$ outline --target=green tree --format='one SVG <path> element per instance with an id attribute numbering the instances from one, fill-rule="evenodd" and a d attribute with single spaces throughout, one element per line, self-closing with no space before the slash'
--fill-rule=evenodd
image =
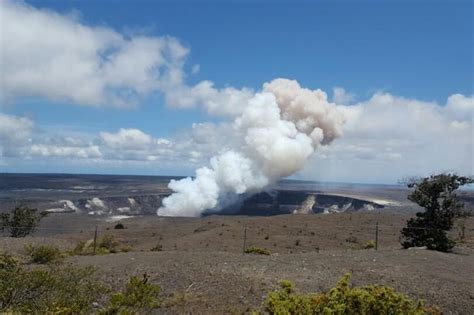
<path id="1" fill-rule="evenodd" d="M 416 203 L 425 209 L 423 212 L 417 212 L 415 218 L 410 218 L 407 222 L 407 226 L 401 230 L 401 243 L 404 248 L 412 247 L 425 246 L 429 249 L 446 252 L 451 250 L 455 243 L 454 241 L 448 238 L 447 233 L 452 227 L 456 217 L 465 215 L 463 210 L 464 204 L 459 201 L 455 192 L 459 187 L 474 182 L 474 178 L 449 174 L 440 174 L 424 178 L 408 180 L 407 184 L 409 188 L 414 188 L 414 191 L 408 195 L 408 199 Z"/>
<path id="2" fill-rule="evenodd" d="M 38 209 L 34 209 L 21 205 L 16 207 L 9 213 L 2 213 L 0 216 L 0 229 L 8 231 L 11 237 L 24 237 L 34 231 L 38 223 L 45 215 L 45 213 L 38 213 Z"/>

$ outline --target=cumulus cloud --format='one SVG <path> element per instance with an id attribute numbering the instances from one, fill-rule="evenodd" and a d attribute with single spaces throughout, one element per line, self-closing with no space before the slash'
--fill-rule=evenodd
<path id="1" fill-rule="evenodd" d="M 52 132 L 36 127 L 33 121 L 27 118 L 0 114 L 0 158 L 8 158 L 16 160 L 31 160 L 36 157 L 45 160 L 60 160 L 65 158 L 85 161 L 90 160 L 96 163 L 110 166 L 113 160 L 118 163 L 126 161 L 140 162 L 153 164 L 166 162 L 168 166 L 192 167 L 201 164 L 208 159 L 218 148 L 222 149 L 227 128 L 223 125 L 215 125 L 210 123 L 196 124 L 191 129 L 176 135 L 171 139 L 154 137 L 138 129 L 130 128 L 122 128 L 115 132 L 100 132 L 96 134 L 70 131 Z M 212 135 L 219 130 L 222 130 L 219 137 Z"/>
<path id="2" fill-rule="evenodd" d="M 339 110 L 346 116 L 347 122 L 343 128 L 344 134 L 333 146 L 325 147 L 315 156 L 300 175 L 304 178 L 317 178 L 321 180 L 377 182 L 395 182 L 404 175 L 428 175 L 435 172 L 454 171 L 466 174 L 473 174 L 473 128 L 472 115 L 474 107 L 474 97 L 456 94 L 449 97 L 446 104 L 440 104 L 395 96 L 387 93 L 377 93 L 368 100 L 349 106 L 338 106 Z"/>
<path id="3" fill-rule="evenodd" d="M 23 145 L 16 145 L 17 150 L 13 151 L 8 157 L 17 159 L 30 160 L 34 158 L 51 159 L 61 159 L 65 158 L 86 160 L 84 159 L 100 159 L 102 156 L 101 150 L 99 146 L 90 141 L 90 136 L 81 134 L 71 135 L 58 133 L 50 134 L 33 125 L 32 120 L 29 123 L 30 127 L 28 134 L 28 139 L 23 141 Z"/>
<path id="4" fill-rule="evenodd" d="M 151 136 L 137 129 L 121 129 L 116 133 L 101 132 L 100 137 L 106 146 L 114 149 L 135 150 L 143 149 L 148 147 L 152 144 L 153 140 Z"/>
<path id="5" fill-rule="evenodd" d="M 250 88 L 237 89 L 233 87 L 229 87 L 221 89 L 216 89 L 212 81 L 203 81 L 192 87 L 187 86 L 183 84 L 179 84 L 174 86 L 170 86 L 164 90 L 167 104 L 180 108 L 188 108 L 198 104 L 202 105 L 207 112 L 213 114 L 234 116 L 240 114 L 242 111 L 245 103 L 253 97 L 254 93 Z"/>
<path id="6" fill-rule="evenodd" d="M 114 133 L 104 132 L 100 132 L 99 136 L 100 138 L 99 142 L 103 151 L 107 159 L 130 160 L 153 161 L 160 161 L 174 158 L 176 157 L 176 153 L 173 147 L 173 143 L 169 140 L 164 138 L 155 138 L 138 129 L 131 128 L 127 129 L 121 128 L 118 132 Z"/>
<path id="7" fill-rule="evenodd" d="M 23 3 L 2 0 L 1 5 L 2 34 L 1 38 L 2 56 L 0 60 L 3 99 L 12 99 L 33 96 L 45 97 L 54 100 L 74 102 L 83 105 L 100 105 L 109 104 L 121 106 L 133 103 L 137 97 L 158 89 L 162 80 L 169 80 L 177 76 L 188 50 L 173 37 L 148 37 L 144 36 L 126 37 L 110 28 L 89 26 L 82 23 L 76 16 L 59 14 L 49 10 L 35 8 Z"/>
<path id="8" fill-rule="evenodd" d="M 71 146 L 65 145 L 41 144 L 32 144 L 28 151 L 28 155 L 33 157 L 37 156 L 42 157 L 52 157 L 86 159 L 95 159 L 103 157 L 99 147 L 100 146 L 95 145 L 85 146 Z"/>
<path id="9" fill-rule="evenodd" d="M 0 2 L 1 25 L 2 29 L 0 39 L 1 53 L 0 64 L 1 100 L 8 101 L 29 97 L 43 97 L 55 101 L 68 102 L 80 105 L 97 106 L 107 105 L 116 106 L 128 106 L 136 104 L 144 97 L 156 92 L 164 94 L 169 106 L 190 107 L 202 104 L 210 113 L 227 114 L 235 114 L 240 102 L 251 97 L 250 90 L 231 88 L 217 89 L 211 81 L 203 81 L 193 86 L 188 86 L 185 82 L 185 73 L 183 69 L 189 50 L 174 37 L 164 36 L 125 35 L 109 27 L 85 25 L 75 14 L 63 15 L 47 9 L 38 9 L 23 3 L 6 0 Z M 191 73 L 197 73 L 200 66 L 194 66 Z"/>
<path id="10" fill-rule="evenodd" d="M 473 117 L 474 113 L 474 96 L 466 96 L 459 94 L 454 94 L 449 97 L 447 102 L 445 112 L 451 117 L 455 119 L 459 122 L 472 122 Z"/>
<path id="11" fill-rule="evenodd" d="M 34 125 L 33 121 L 29 118 L 10 115 L 0 113 L 0 156 L 14 156 L 20 153 L 23 147 L 28 144 Z"/>
<path id="12" fill-rule="evenodd" d="M 346 122 L 342 127 L 326 133 L 329 138 L 342 132 L 343 136 L 329 146 L 319 145 L 316 154 L 311 155 L 298 177 L 313 180 L 346 181 L 395 183 L 403 175 L 426 175 L 440 171 L 455 171 L 465 174 L 473 174 L 473 134 L 472 109 L 474 101 L 472 96 L 454 95 L 449 97 L 445 105 L 404 98 L 385 93 L 377 93 L 368 100 L 352 105 L 338 105 L 336 109 L 344 115 Z M 279 141 L 282 132 L 291 136 L 293 131 L 282 125 L 278 132 L 270 127 L 278 116 L 268 107 L 255 105 L 246 108 L 234 122 L 211 123 L 195 123 L 189 130 L 180 132 L 169 139 L 154 137 L 138 129 L 120 129 L 114 132 L 103 132 L 96 134 L 44 134 L 35 130 L 35 124 L 31 119 L 0 113 L 0 150 L 4 164 L 6 158 L 18 160 L 37 158 L 47 159 L 76 159 L 110 167 L 129 161 L 135 163 L 133 168 L 146 167 L 152 168 L 162 165 L 176 169 L 189 169 L 207 164 L 213 155 L 219 156 L 209 166 L 225 169 L 233 165 L 240 168 L 239 174 L 245 174 L 249 160 L 254 158 L 271 161 L 274 169 L 282 170 L 277 176 L 288 176 L 301 162 L 297 157 L 306 155 L 297 148 L 304 148 L 303 142 L 290 150 L 293 140 L 288 144 L 285 140 Z M 324 142 L 324 133 L 309 129 L 316 123 L 324 124 L 330 115 L 323 119 L 304 119 L 293 123 L 298 133 L 309 134 L 310 143 Z M 238 178 L 237 172 L 219 171 L 219 178 L 229 178 L 239 192 L 250 183 Z M 291 97 L 290 108 L 301 110 L 297 97 Z M 294 119 L 307 116 L 296 116 L 280 109 L 279 115 Z M 296 156 L 286 160 L 285 151 L 295 151 Z M 291 87 L 277 96 L 283 101 Z M 258 164 L 259 169 L 265 170 L 265 164 Z M 268 87 L 267 93 L 278 85 L 274 81 L 273 88 Z M 232 150 L 236 154 L 223 154 Z M 256 148 L 248 151 L 247 146 Z"/>

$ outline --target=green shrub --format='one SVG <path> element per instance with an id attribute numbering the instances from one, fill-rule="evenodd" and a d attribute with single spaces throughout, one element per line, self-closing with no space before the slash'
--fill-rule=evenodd
<path id="1" fill-rule="evenodd" d="M 162 251 L 162 245 L 160 244 L 155 245 L 152 249 L 151 247 L 150 251 Z"/>
<path id="2" fill-rule="evenodd" d="M 85 247 L 86 243 L 87 242 L 79 241 L 74 248 L 70 251 L 69 250 L 69 254 L 74 255 L 81 255 L 85 254 L 84 252 L 86 245 Z"/>
<path id="3" fill-rule="evenodd" d="M 148 274 L 144 274 L 142 278 L 136 277 L 132 277 L 121 292 L 113 294 L 110 299 L 108 307 L 104 313 L 109 314 L 125 314 L 130 313 L 135 310 L 135 311 L 139 310 L 142 312 L 147 311 L 159 307 L 160 303 L 159 294 L 161 290 L 159 286 L 152 284 L 148 282 L 149 278 Z"/>
<path id="4" fill-rule="evenodd" d="M 117 252 L 117 248 L 119 244 L 119 242 L 117 242 L 113 236 L 109 235 L 104 235 L 98 243 L 98 248 L 108 251 L 108 252 L 113 253 Z"/>
<path id="5" fill-rule="evenodd" d="M 284 280 L 280 282 L 281 289 L 270 293 L 269 293 L 265 302 L 265 306 L 267 311 L 271 314 L 313 314 L 314 306 L 311 300 L 310 295 L 300 295 L 294 293 L 294 286 L 290 281 Z"/>
<path id="6" fill-rule="evenodd" d="M 6 253 L 0 252 L 0 270 L 10 270 L 16 268 L 17 265 L 18 267 L 18 259 Z"/>
<path id="7" fill-rule="evenodd" d="M 125 245 L 121 247 L 120 250 L 120 251 L 125 253 L 128 252 L 132 251 L 133 249 L 132 247 L 128 245 Z"/>
<path id="8" fill-rule="evenodd" d="M 299 294 L 295 293 L 293 285 L 288 281 L 283 281 L 280 283 L 281 289 L 268 294 L 265 303 L 266 311 L 270 314 L 361 314 L 405 314 L 409 315 L 428 314 L 441 314 L 437 308 L 430 308 L 424 307 L 421 301 L 416 302 L 412 300 L 405 295 L 397 292 L 391 287 L 378 286 L 350 287 L 349 283 L 350 275 L 346 274 L 337 284 L 336 286 L 327 292 L 323 293 Z"/>
<path id="9" fill-rule="evenodd" d="M 375 242 L 374 240 L 370 240 L 366 242 L 363 246 L 364 249 L 370 249 L 375 248 Z"/>
<path id="10" fill-rule="evenodd" d="M 91 276 L 95 270 L 89 267 L 83 268 L 77 268 L 73 267 L 63 268 L 50 267 L 44 268 L 26 269 L 21 266 L 15 258 L 5 254 L 0 254 L 0 313 L 34 313 L 41 314 L 48 313 L 61 314 L 90 313 L 91 309 L 92 303 L 98 300 L 106 292 L 105 287 L 96 282 Z"/>
<path id="11" fill-rule="evenodd" d="M 149 283 L 149 277 L 145 274 L 142 278 L 132 277 L 125 285 L 121 292 L 111 294 L 111 289 L 97 281 L 94 275 L 95 269 L 91 267 L 80 268 L 69 266 L 63 269 L 53 265 L 31 268 L 24 268 L 16 258 L 4 253 L 0 253 L 0 314 L 21 314 L 25 313 L 42 314 L 87 314 L 99 312 L 105 314 L 139 314 L 146 313 L 160 306 L 161 302 L 159 295 L 161 290 L 159 286 Z M 96 309 L 92 309 L 95 304 Z"/>
<path id="12" fill-rule="evenodd" d="M 250 246 L 249 248 L 245 249 L 245 253 L 248 254 L 268 255 L 270 255 L 270 251 L 264 248 L 260 248 L 255 246 Z"/>
<path id="13" fill-rule="evenodd" d="M 46 214 L 42 212 L 43 213 L 38 213 L 37 209 L 33 209 L 25 206 L 17 206 L 9 213 L 4 213 L 0 214 L 0 230 L 6 229 L 9 233 L 11 237 L 24 237 L 34 232 L 35 229 L 38 223 Z"/>
<path id="14" fill-rule="evenodd" d="M 40 264 L 45 264 L 50 263 L 59 262 L 63 257 L 60 250 L 56 247 L 47 245 L 28 245 L 24 247 L 27 254 L 30 258 L 30 262 Z"/>
<path id="15" fill-rule="evenodd" d="M 121 223 L 119 223 L 115 225 L 114 228 L 115 229 L 125 229 L 124 225 Z"/>
<path id="16" fill-rule="evenodd" d="M 96 245 L 95 253 L 100 255 L 104 254 L 115 253 L 119 252 L 118 247 L 120 244 L 113 236 L 109 235 L 104 235 L 101 239 L 97 240 Z M 70 253 L 72 255 L 92 255 L 94 252 L 94 241 L 91 239 L 86 242 L 80 241 Z M 132 248 L 123 247 L 126 251 Z"/>

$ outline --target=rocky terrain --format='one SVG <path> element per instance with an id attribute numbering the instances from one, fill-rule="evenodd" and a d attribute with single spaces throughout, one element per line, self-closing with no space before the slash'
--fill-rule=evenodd
<path id="1" fill-rule="evenodd" d="M 33 235 L 23 238 L 0 237 L 0 250 L 25 258 L 25 244 L 51 244 L 69 252 L 80 242 L 91 242 L 97 227 L 98 239 L 112 235 L 118 244 L 117 254 L 72 256 L 65 259 L 63 265 L 86 266 L 91 265 L 98 268 L 97 277 L 117 288 L 132 275 L 150 274 L 151 280 L 163 287 L 163 295 L 171 302 L 156 313 L 185 314 L 241 314 L 260 308 L 268 292 L 276 288 L 279 281 L 285 279 L 292 281 L 301 292 L 326 290 L 347 272 L 351 272 L 354 285 L 372 284 L 389 285 L 413 298 L 425 300 L 429 305 L 437 305 L 447 314 L 472 314 L 474 302 L 474 218 L 470 217 L 457 221 L 450 236 L 459 242 L 453 253 L 447 254 L 420 249 L 402 250 L 399 244 L 399 231 L 417 208 L 406 200 L 407 190 L 400 186 L 327 184 L 291 181 L 280 182 L 269 190 L 252 196 L 247 196 L 235 205 L 224 209 L 217 215 L 210 212 L 202 218 L 157 217 L 155 213 L 163 197 L 170 193 L 165 186 L 170 178 L 151 177 L 107 176 L 0 175 L 0 210 L 7 211 L 19 200 L 28 205 L 50 210 Z M 271 254 L 267 256 L 243 254 L 243 249 L 251 246 L 267 249 Z M 472 191 L 461 191 L 460 195 L 466 202 L 466 208 L 472 210 Z M 123 225 L 124 229 L 116 229 L 117 219 Z"/>
<path id="2" fill-rule="evenodd" d="M 24 246 L 28 244 L 53 244 L 65 251 L 74 248 L 79 241 L 87 242 L 92 239 L 97 225 L 99 239 L 105 235 L 113 235 L 120 245 L 119 253 L 93 256 L 74 256 L 68 258 L 62 263 L 82 266 L 91 265 L 99 268 L 97 275 L 104 281 L 118 287 L 130 276 L 148 273 L 153 281 L 161 286 L 169 299 L 178 299 L 158 313 L 180 314 L 184 313 L 203 314 L 243 313 L 259 308 L 268 292 L 277 287 L 278 282 L 283 279 L 291 280 L 303 292 L 325 290 L 333 286 L 342 275 L 348 272 L 352 273 L 354 285 L 371 284 L 389 285 L 415 298 L 425 299 L 427 303 L 440 306 L 446 314 L 470 314 L 474 306 L 474 218 L 464 220 L 465 237 L 453 253 L 446 254 L 422 249 L 402 250 L 398 241 L 399 231 L 409 215 L 373 211 L 311 215 L 303 214 L 260 217 L 256 216 L 210 216 L 202 218 L 166 218 L 154 216 L 143 216 L 122 220 L 125 229 L 115 229 L 116 222 L 105 222 L 94 217 L 82 214 L 51 214 L 44 219 L 33 236 L 17 239 L 6 237 L 0 238 L 0 246 L 3 250 L 21 257 L 25 255 Z M 270 250 L 271 256 L 243 254 L 242 249 L 253 245 Z M 376 222 L 379 226 L 377 251 L 366 245 L 375 240 Z M 452 233 L 453 238 L 459 238 L 461 225 L 458 223 Z M 162 251 L 150 251 L 159 245 Z M 120 248 L 127 248 L 127 252 L 120 253 Z"/>
<path id="3" fill-rule="evenodd" d="M 119 216 L 119 217 L 154 214 L 161 205 L 163 199 L 172 192 L 166 187 L 172 177 L 146 176 L 77 175 L 59 174 L 0 174 L 0 211 L 7 211 L 17 204 L 22 203 L 43 211 L 59 213 L 80 213 L 104 217 Z M 388 211 L 412 211 L 414 206 L 406 201 L 406 189 L 400 186 L 319 183 L 288 180 L 284 180 L 260 193 L 244 195 L 234 203 L 223 208 L 207 211 L 206 216 L 215 213 L 233 215 L 264 215 L 289 214 L 294 212 L 323 213 L 366 211 L 383 208 Z M 306 209 L 301 208 L 305 202 Z"/>

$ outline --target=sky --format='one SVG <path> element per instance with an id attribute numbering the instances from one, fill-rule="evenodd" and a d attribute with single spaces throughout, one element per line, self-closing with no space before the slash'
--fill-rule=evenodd
<path id="1" fill-rule="evenodd" d="M 328 145 L 321 145 L 292 177 L 310 180 L 391 184 L 404 176 L 417 175 L 423 176 L 443 171 L 473 174 L 473 5 L 471 1 L 190 1 L 8 1 L 0 1 L 0 172 L 42 172 L 171 175 L 193 175 L 195 169 L 209 164 L 209 159 L 228 147 L 236 146 L 238 142 L 232 141 L 232 123 L 255 93 L 262 91 L 264 83 L 280 78 L 295 79 L 302 88 L 325 91 L 328 100 L 346 117 L 341 136 Z"/>

